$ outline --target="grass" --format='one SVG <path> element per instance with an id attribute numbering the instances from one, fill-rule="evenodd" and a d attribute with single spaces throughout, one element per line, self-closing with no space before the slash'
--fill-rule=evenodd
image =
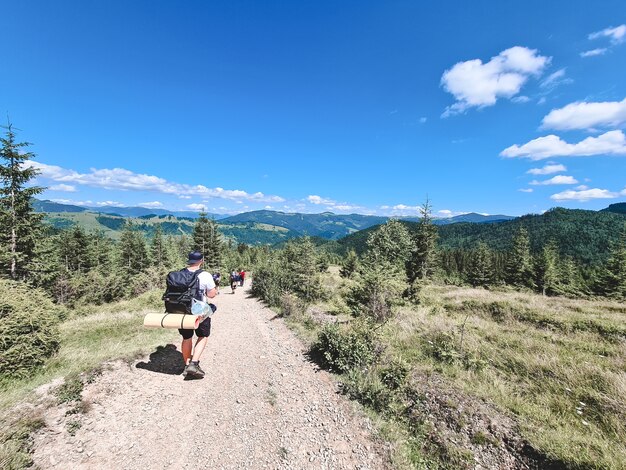
<path id="1" fill-rule="evenodd" d="M 422 305 L 417 308 L 403 308 L 394 322 L 388 326 L 386 334 L 391 350 L 408 360 L 418 375 L 440 374 L 451 384 L 465 393 L 492 402 L 500 409 L 516 417 L 523 435 L 531 444 L 549 457 L 571 468 L 624 468 L 626 463 L 626 379 L 624 372 L 626 364 L 626 310 L 624 305 L 614 302 L 548 298 L 536 295 L 507 292 L 494 292 L 478 289 L 430 286 L 424 293 Z M 478 368 L 468 366 L 468 357 L 483 364 Z M 449 350 L 453 353 L 449 356 L 436 352 Z M 463 342 L 461 347 L 461 328 L 464 323 Z"/>
<path id="2" fill-rule="evenodd" d="M 487 430 L 471 426 L 472 414 L 460 415 L 455 411 L 460 403 L 467 409 L 475 405 L 479 411 L 510 423 L 515 435 L 528 442 L 548 464 L 575 469 L 626 469 L 626 304 L 605 300 L 571 299 L 516 292 L 432 285 L 423 288 L 420 305 L 405 304 L 383 329 L 382 342 L 384 353 L 377 363 L 364 370 L 350 372 L 341 376 L 346 394 L 366 405 L 383 439 L 392 442 L 391 457 L 395 468 L 461 468 L 473 464 L 472 453 L 501 446 L 502 442 Z M 426 414 L 420 414 L 420 406 L 426 406 L 425 393 L 442 397 L 441 412 L 434 420 L 448 420 L 451 427 L 466 433 L 467 439 L 460 443 L 453 435 L 438 437 Z M 314 306 L 330 314 L 340 313 L 342 320 L 348 318 L 340 309 L 344 281 L 331 269 L 329 278 L 334 282 L 331 298 Z M 323 326 L 302 323 L 305 316 L 287 317 L 287 323 L 310 344 Z M 406 383 L 396 388 L 389 387 L 389 364 L 397 360 L 409 367 Z M 406 405 L 411 394 L 419 412 L 414 417 L 408 416 L 414 411 Z"/>
<path id="3" fill-rule="evenodd" d="M 56 390 L 57 399 L 62 402 L 79 402 L 76 408 L 80 410 L 80 396 L 84 382 L 88 382 L 104 361 L 119 359 L 130 359 L 152 351 L 159 345 L 176 340 L 177 336 L 172 330 L 148 329 L 143 327 L 143 317 L 147 312 L 161 310 L 160 292 L 149 292 L 133 299 L 108 305 L 78 309 L 60 327 L 61 342 L 59 351 L 34 375 L 25 379 L 3 380 L 0 384 L 0 429 L 6 429 L 0 433 L 0 468 L 23 468 L 29 464 L 28 435 L 43 424 L 40 417 L 33 413 L 31 404 L 37 400 L 35 389 L 58 378 L 65 379 L 63 385 Z"/>

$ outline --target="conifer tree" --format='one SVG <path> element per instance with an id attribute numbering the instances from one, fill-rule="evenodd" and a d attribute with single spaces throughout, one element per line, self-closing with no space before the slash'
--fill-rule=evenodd
<path id="1" fill-rule="evenodd" d="M 120 266 L 126 275 L 131 275 L 143 270 L 146 266 L 147 260 L 147 254 L 144 237 L 137 229 L 135 225 L 130 221 L 126 221 L 120 237 L 119 247 L 120 259 L 119 257 Z"/>
<path id="2" fill-rule="evenodd" d="M 342 264 L 340 271 L 340 275 L 343 277 L 350 278 L 357 270 L 359 266 L 358 256 L 354 250 L 350 249 L 347 254 Z"/>
<path id="3" fill-rule="evenodd" d="M 26 142 L 16 143 L 12 124 L 8 123 L 5 137 L 0 137 L 0 246 L 2 275 L 15 279 L 24 279 L 28 274 L 28 264 L 33 261 L 37 238 L 40 232 L 42 215 L 33 212 L 31 200 L 34 196 L 42 192 L 43 188 L 36 186 L 26 186 L 38 173 L 37 169 L 27 164 L 35 155 L 31 152 L 24 152 L 20 150 L 31 145 Z"/>
<path id="4" fill-rule="evenodd" d="M 67 272 L 82 272 L 86 271 L 90 268 L 89 251 L 89 243 L 86 235 L 84 231 L 80 226 L 77 225 L 70 229 L 63 231 L 59 238 L 59 253 L 61 264 Z"/>
<path id="5" fill-rule="evenodd" d="M 406 266 L 407 277 L 410 285 L 413 285 L 417 279 L 425 280 L 432 277 L 436 270 L 437 266 L 437 241 L 438 235 L 436 226 L 432 222 L 432 208 L 428 199 L 420 208 L 420 219 L 417 230 L 413 238 L 413 250 Z"/>
<path id="6" fill-rule="evenodd" d="M 222 246 L 221 236 L 217 228 L 217 224 L 214 219 L 209 219 L 206 213 L 202 212 L 196 222 L 193 231 L 193 240 L 192 249 L 199 251 L 204 255 L 207 268 L 214 270 L 219 270 L 221 262 Z"/>
<path id="7" fill-rule="evenodd" d="M 523 288 L 531 288 L 536 287 L 533 278 L 532 260 L 530 252 L 530 245 L 528 233 L 525 228 L 521 227 L 513 238 L 513 244 L 508 256 L 507 264 L 506 268 L 505 281 L 512 286 Z"/>
<path id="8" fill-rule="evenodd" d="M 543 295 L 555 293 L 557 289 L 556 287 L 559 281 L 558 270 L 559 261 L 558 258 L 558 249 L 554 241 L 549 241 L 542 249 L 535 262 L 535 273 L 536 285 Z"/>
<path id="9" fill-rule="evenodd" d="M 368 236 L 367 243 L 368 250 L 366 256 L 372 262 L 382 263 L 386 261 L 394 265 L 403 266 L 408 260 L 411 250 L 411 238 L 408 230 L 400 221 L 391 218 L 389 221 L 379 227 Z"/>
<path id="10" fill-rule="evenodd" d="M 209 219 L 209 224 L 209 250 L 207 254 L 207 266 L 214 272 L 219 271 L 222 261 L 222 255 L 223 247 L 222 238 L 218 228 L 217 222 L 213 219 Z"/>
<path id="11" fill-rule="evenodd" d="M 621 232 L 618 240 L 612 244 L 611 249 L 610 256 L 605 266 L 604 285 L 604 289 L 607 295 L 619 299 L 626 299 L 626 223 Z"/>
<path id="12" fill-rule="evenodd" d="M 472 254 L 469 263 L 469 269 L 467 275 L 468 281 L 472 286 L 477 287 L 479 286 L 486 287 L 493 282 L 493 262 L 491 250 L 488 247 L 484 242 L 479 242 L 476 249 Z"/>
<path id="13" fill-rule="evenodd" d="M 152 265 L 158 268 L 169 266 L 168 251 L 165 242 L 161 225 L 157 225 L 155 231 L 154 235 L 152 239 L 150 249 L 150 253 L 151 261 Z"/>

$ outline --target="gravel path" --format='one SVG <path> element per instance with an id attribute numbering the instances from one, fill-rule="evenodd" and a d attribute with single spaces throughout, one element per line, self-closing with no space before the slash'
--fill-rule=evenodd
<path id="1" fill-rule="evenodd" d="M 200 364 L 208 374 L 203 380 L 183 380 L 178 335 L 173 333 L 165 338 L 173 343 L 130 365 L 120 362 L 110 364 L 95 382 L 86 386 L 82 397 L 90 405 L 84 414 L 66 416 L 64 408 L 52 408 L 46 415 L 47 426 L 35 436 L 34 461 L 40 468 L 139 469 L 193 468 L 208 469 L 387 469 L 384 444 L 374 442 L 369 421 L 353 409 L 353 405 L 337 394 L 333 378 L 307 361 L 301 344 L 274 313 L 239 289 L 233 296 L 225 290 L 216 298 L 219 309 L 214 318 L 212 334 Z M 74 437 L 67 431 L 73 427 L 76 431 Z"/>

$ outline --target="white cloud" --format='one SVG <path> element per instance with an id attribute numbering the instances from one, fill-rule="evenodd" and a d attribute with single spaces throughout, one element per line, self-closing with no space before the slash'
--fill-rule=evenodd
<path id="1" fill-rule="evenodd" d="M 517 96 L 511 99 L 512 102 L 521 104 L 526 103 L 530 101 L 530 99 L 529 97 L 524 95 L 519 95 L 521 96 Z"/>
<path id="2" fill-rule="evenodd" d="M 521 188 L 523 189 L 519 189 L 518 191 L 526 193 L 532 193 L 534 190 L 531 188 Z"/>
<path id="3" fill-rule="evenodd" d="M 316 205 L 325 204 L 331 204 L 335 202 L 330 199 L 323 198 L 319 196 L 315 195 L 310 195 L 305 199 L 309 202 Z"/>
<path id="4" fill-rule="evenodd" d="M 557 175 L 547 180 L 541 181 L 534 180 L 529 183 L 531 185 L 567 185 L 578 184 L 577 180 L 571 176 L 563 175 Z"/>
<path id="5" fill-rule="evenodd" d="M 161 202 L 157 201 L 153 201 L 151 202 L 139 203 L 138 205 L 139 207 L 150 208 L 159 208 L 163 207 L 163 204 Z"/>
<path id="6" fill-rule="evenodd" d="M 420 123 L 423 124 L 427 122 L 427 117 L 421 117 L 419 120 Z"/>
<path id="7" fill-rule="evenodd" d="M 54 202 L 58 202 L 58 203 L 75 205 L 87 207 L 104 207 L 108 206 L 113 207 L 126 207 L 126 205 L 120 202 L 116 201 L 104 201 L 96 202 L 89 200 L 81 201 L 77 201 L 65 199 L 50 199 Z"/>
<path id="8" fill-rule="evenodd" d="M 349 212 L 359 211 L 364 212 L 366 209 L 360 206 L 344 202 L 338 202 L 332 199 L 322 197 L 317 195 L 309 195 L 305 200 L 310 203 L 316 205 L 324 205 L 326 210 L 330 211 Z"/>
<path id="9" fill-rule="evenodd" d="M 567 168 L 561 164 L 557 164 L 549 163 L 541 168 L 533 168 L 527 171 L 527 174 L 538 175 L 546 175 L 561 172 L 567 171 Z"/>
<path id="10" fill-rule="evenodd" d="M 604 189 L 592 188 L 594 189 L 576 190 L 567 190 L 559 193 L 553 194 L 550 198 L 557 201 L 575 201 L 584 202 L 595 199 L 610 199 L 618 197 L 619 193 L 614 192 Z"/>
<path id="11" fill-rule="evenodd" d="M 612 44 L 618 44 L 623 42 L 626 38 L 626 25 L 623 24 L 616 27 L 609 27 L 604 29 L 600 31 L 589 34 L 588 39 L 593 40 L 603 38 L 609 38 Z"/>
<path id="12" fill-rule="evenodd" d="M 584 58 L 597 56 L 602 55 L 604 55 L 608 50 L 608 48 L 596 48 L 591 50 L 585 51 L 580 53 L 580 56 Z"/>
<path id="13" fill-rule="evenodd" d="M 507 158 L 513 158 L 517 157 L 526 158 L 533 160 L 538 160 L 555 157 L 578 156 L 613 155 L 626 155 L 626 137 L 622 131 L 617 130 L 607 132 L 597 137 L 589 137 L 575 144 L 571 144 L 564 141 L 555 135 L 550 135 L 538 138 L 520 146 L 518 145 L 513 145 L 502 151 L 500 155 Z"/>
<path id="14" fill-rule="evenodd" d="M 573 80 L 565 77 L 566 72 L 564 67 L 556 71 L 549 75 L 540 83 L 540 87 L 546 89 L 552 89 L 562 84 L 568 84 L 573 82 Z"/>
<path id="15" fill-rule="evenodd" d="M 193 204 L 189 204 L 185 207 L 187 208 L 194 211 L 205 211 L 207 210 L 207 206 L 205 204 L 195 203 L 191 203 Z"/>
<path id="16" fill-rule="evenodd" d="M 605 102 L 577 102 L 571 103 L 562 108 L 552 110 L 542 119 L 542 128 L 549 129 L 565 130 L 584 129 L 592 130 L 596 127 L 616 127 L 626 123 L 626 98 L 621 101 Z"/>
<path id="17" fill-rule="evenodd" d="M 575 189 L 580 191 L 589 189 L 589 187 L 585 185 L 580 185 L 575 188 Z"/>
<path id="18" fill-rule="evenodd" d="M 472 107 L 484 107 L 494 105 L 499 98 L 511 98 L 518 94 L 522 87 L 530 77 L 540 75 L 550 62 L 551 58 L 539 55 L 536 50 L 516 46 L 503 51 L 486 63 L 476 59 L 457 63 L 450 69 L 445 71 L 440 82 L 444 89 L 455 97 L 457 102 L 447 108 L 441 117 L 446 117 L 463 112 Z"/>
<path id="19" fill-rule="evenodd" d="M 77 192 L 77 190 L 75 186 L 64 184 L 57 184 L 59 185 L 54 185 L 49 187 L 48 189 L 53 191 L 70 192 Z"/>
<path id="20" fill-rule="evenodd" d="M 283 197 L 268 195 L 258 192 L 252 194 L 242 190 L 230 190 L 219 187 L 211 188 L 201 185 L 193 185 L 171 182 L 156 176 L 144 174 L 138 174 L 122 168 L 106 169 L 97 169 L 93 168 L 87 173 L 80 173 L 73 170 L 29 160 L 26 164 L 40 170 L 39 177 L 43 177 L 57 182 L 77 184 L 107 189 L 141 191 L 152 191 L 165 194 L 175 195 L 179 197 L 190 196 L 200 196 L 206 198 L 216 198 L 237 201 L 266 202 L 284 202 Z"/>

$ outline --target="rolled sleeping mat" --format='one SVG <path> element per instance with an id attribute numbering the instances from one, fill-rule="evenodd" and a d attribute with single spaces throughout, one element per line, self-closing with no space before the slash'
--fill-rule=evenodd
<path id="1" fill-rule="evenodd" d="M 201 317 L 196 315 L 175 313 L 148 313 L 144 318 L 144 326 L 154 328 L 183 329 L 197 329 L 201 321 Z"/>

